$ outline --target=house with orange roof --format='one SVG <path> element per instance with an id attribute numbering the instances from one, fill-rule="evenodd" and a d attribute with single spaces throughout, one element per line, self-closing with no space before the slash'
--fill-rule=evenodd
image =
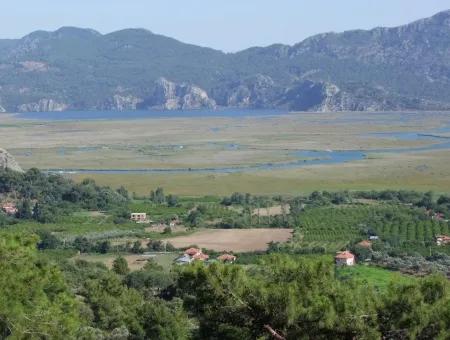
<path id="1" fill-rule="evenodd" d="M 220 255 L 217 259 L 222 262 L 225 263 L 234 263 L 236 260 L 236 256 L 233 256 L 235 255 L 225 253 L 225 254 Z"/>
<path id="2" fill-rule="evenodd" d="M 175 263 L 182 265 L 189 264 L 193 262 L 194 261 L 205 261 L 209 259 L 209 255 L 203 253 L 202 250 L 194 247 L 192 247 L 185 250 L 183 255 L 179 258 L 175 260 Z"/>
<path id="3" fill-rule="evenodd" d="M 201 254 L 202 253 L 201 249 L 196 248 L 192 247 L 187 249 L 184 251 L 184 254 L 188 255 L 192 257 L 198 254 Z"/>
<path id="4" fill-rule="evenodd" d="M 336 256 L 335 257 L 335 261 L 336 265 L 338 265 L 343 266 L 341 265 L 349 266 L 353 266 L 355 263 L 355 255 L 351 253 L 352 252 L 345 250 L 347 251 L 338 252 Z"/>

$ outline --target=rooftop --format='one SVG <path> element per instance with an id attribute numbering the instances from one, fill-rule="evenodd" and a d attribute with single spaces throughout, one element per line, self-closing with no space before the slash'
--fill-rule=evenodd
<path id="1" fill-rule="evenodd" d="M 344 252 L 339 252 L 335 257 L 335 259 L 350 259 L 356 257 L 349 251 L 342 251 Z"/>

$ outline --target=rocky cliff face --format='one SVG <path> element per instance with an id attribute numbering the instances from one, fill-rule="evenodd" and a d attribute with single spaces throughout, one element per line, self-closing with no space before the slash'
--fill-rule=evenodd
<path id="1" fill-rule="evenodd" d="M 224 86 L 219 87 L 212 90 L 212 95 L 216 100 L 219 105 L 226 107 L 253 108 L 268 108 L 276 106 L 277 97 L 280 95 L 281 89 L 276 84 L 274 80 L 269 76 L 261 74 L 256 75 L 237 81 L 228 83 Z"/>
<path id="2" fill-rule="evenodd" d="M 198 109 L 207 108 L 212 109 L 216 107 L 216 102 L 208 96 L 206 91 L 197 86 L 184 83 L 179 84 L 168 80 L 165 78 L 161 78 L 156 81 L 153 93 L 147 98 L 145 100 L 143 104 L 144 108 L 175 110 L 181 109 L 185 110 L 190 109 Z"/>
<path id="3" fill-rule="evenodd" d="M 5 150 L 0 148 L 0 169 L 7 169 L 15 171 L 22 172 L 23 171 L 19 165 L 15 160 L 12 155 Z"/>
<path id="4" fill-rule="evenodd" d="M 18 111 L 21 112 L 44 112 L 63 111 L 68 109 L 69 105 L 65 103 L 59 102 L 55 99 L 51 99 L 43 98 L 36 102 L 28 103 L 19 105 L 18 107 Z"/>
<path id="5" fill-rule="evenodd" d="M 113 99 L 112 103 L 106 108 L 108 109 L 121 111 L 130 110 L 135 110 L 139 108 L 139 106 L 143 101 L 143 99 L 138 97 L 131 94 L 125 95 L 127 94 L 114 94 Z"/>

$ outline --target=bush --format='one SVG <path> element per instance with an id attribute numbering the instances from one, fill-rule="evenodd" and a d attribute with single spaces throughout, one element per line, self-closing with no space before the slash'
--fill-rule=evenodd
<path id="1" fill-rule="evenodd" d="M 129 269 L 128 264 L 125 258 L 121 256 L 119 256 L 114 260 L 112 269 L 113 269 L 114 272 L 119 275 L 125 275 L 129 273 Z"/>

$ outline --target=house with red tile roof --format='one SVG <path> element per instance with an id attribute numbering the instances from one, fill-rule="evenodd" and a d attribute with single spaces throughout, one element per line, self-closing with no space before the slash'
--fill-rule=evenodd
<path id="1" fill-rule="evenodd" d="M 233 256 L 235 255 L 225 253 L 225 254 L 220 255 L 217 259 L 222 262 L 227 263 L 234 263 L 236 260 L 236 256 Z"/>
<path id="2" fill-rule="evenodd" d="M 191 247 L 193 248 L 189 248 L 184 251 L 184 254 L 188 255 L 192 257 L 198 254 L 201 254 L 202 253 L 201 249 L 195 248 Z"/>
<path id="3" fill-rule="evenodd" d="M 182 265 L 191 263 L 194 261 L 205 261 L 209 259 L 209 255 L 203 253 L 202 250 L 197 248 L 192 247 L 185 250 L 183 256 L 175 260 L 176 263 Z"/>
<path id="4" fill-rule="evenodd" d="M 352 252 L 345 250 L 347 251 L 338 252 L 336 256 L 335 257 L 335 261 L 336 265 L 338 265 L 353 266 L 355 263 L 355 255 L 351 253 Z"/>

